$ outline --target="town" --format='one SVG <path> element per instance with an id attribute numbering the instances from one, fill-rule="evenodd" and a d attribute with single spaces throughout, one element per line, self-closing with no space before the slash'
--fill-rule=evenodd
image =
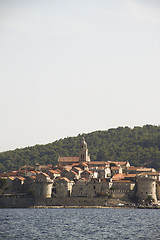
<path id="1" fill-rule="evenodd" d="M 131 166 L 128 161 L 106 161 L 92 161 L 89 154 L 87 144 L 83 136 L 81 143 L 80 143 L 78 157 L 67 157 L 59 156 L 57 165 L 41 165 L 37 163 L 34 167 L 26 165 L 20 168 L 19 170 L 0 174 L 1 187 L 0 198 L 0 207 L 20 207 L 43 206 L 125 206 L 123 205 L 133 206 L 136 202 L 142 205 L 151 204 L 158 205 L 160 198 L 160 172 L 157 172 L 154 168 L 138 167 Z"/>

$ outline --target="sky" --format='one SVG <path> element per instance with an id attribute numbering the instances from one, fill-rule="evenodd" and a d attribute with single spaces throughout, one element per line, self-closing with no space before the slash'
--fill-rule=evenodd
<path id="1" fill-rule="evenodd" d="M 160 0 L 49 0 L 0 0 L 0 152 L 40 144 L 46 144 L 62 138 L 95 131 L 127 126 L 132 128 L 136 126 L 142 126 L 146 124 L 160 125 L 160 4 Z"/>

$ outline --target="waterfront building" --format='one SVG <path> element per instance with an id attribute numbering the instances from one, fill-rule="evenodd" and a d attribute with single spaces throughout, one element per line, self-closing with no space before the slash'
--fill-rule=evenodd
<path id="1" fill-rule="evenodd" d="M 66 197 L 70 197 L 72 192 L 72 187 L 74 183 L 74 181 L 70 181 L 68 178 L 64 177 L 60 177 L 56 179 L 55 180 L 53 186 L 52 192 L 52 196 L 55 197 L 62 197 L 62 198 Z"/>
<path id="2" fill-rule="evenodd" d="M 36 191 L 35 193 L 35 197 L 38 198 L 50 198 L 51 196 L 52 190 L 53 180 L 51 179 L 50 178 L 48 174 L 41 172 L 41 173 L 37 175 L 35 183 L 36 184 L 35 191 Z"/>
<path id="3" fill-rule="evenodd" d="M 145 201 L 149 196 L 152 198 L 155 203 L 157 203 L 156 187 L 157 173 L 142 173 L 137 175 L 137 196 L 141 201 Z"/>

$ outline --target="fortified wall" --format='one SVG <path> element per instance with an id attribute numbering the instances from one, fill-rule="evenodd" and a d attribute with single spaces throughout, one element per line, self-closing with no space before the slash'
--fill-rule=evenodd
<path id="1" fill-rule="evenodd" d="M 33 206 L 34 206 L 35 202 L 35 199 L 33 197 L 19 196 L 12 196 L 6 195 L 2 196 L 1 194 L 0 199 L 0 207 L 3 208 L 27 208 Z"/>
<path id="2" fill-rule="evenodd" d="M 137 176 L 137 196 L 142 200 L 146 199 L 149 196 L 151 196 L 155 203 L 157 202 L 156 187 L 156 181 L 157 177 L 155 176 L 144 174 L 139 174 L 141 175 Z"/>
<path id="3" fill-rule="evenodd" d="M 102 161 L 90 161 L 87 145 L 84 138 L 82 138 L 79 151 L 79 157 L 59 157 L 58 164 L 52 168 L 52 165 L 42 165 L 36 164 L 35 169 L 31 171 L 32 166 L 23 166 L 24 169 L 2 175 L 2 179 L 4 178 L 7 182 L 6 188 L 4 188 L 0 197 L 0 207 L 23 207 L 25 208 L 33 206 L 105 206 L 111 203 L 112 199 L 115 202 L 120 200 L 128 202 L 138 198 L 142 202 L 146 202 L 150 199 L 157 204 L 157 199 L 160 200 L 160 173 L 155 171 L 154 169 L 130 166 L 129 162 L 118 162 L 110 161 L 106 162 Z"/>
<path id="4" fill-rule="evenodd" d="M 46 206 L 105 206 L 107 201 L 106 200 L 105 198 L 89 198 L 83 197 L 75 198 L 67 197 L 65 198 L 50 198 L 46 199 Z"/>

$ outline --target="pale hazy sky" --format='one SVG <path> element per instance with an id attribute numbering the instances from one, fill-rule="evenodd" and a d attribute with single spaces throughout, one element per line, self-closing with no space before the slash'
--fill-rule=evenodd
<path id="1" fill-rule="evenodd" d="M 98 130 L 105 130 L 122 126 L 142 126 L 146 124 L 160 125 L 160 0 L 26 0 L 0 0 L 0 104 L 0 151 L 47 143 L 69 136 L 75 136 L 81 133 L 86 133 Z"/>

